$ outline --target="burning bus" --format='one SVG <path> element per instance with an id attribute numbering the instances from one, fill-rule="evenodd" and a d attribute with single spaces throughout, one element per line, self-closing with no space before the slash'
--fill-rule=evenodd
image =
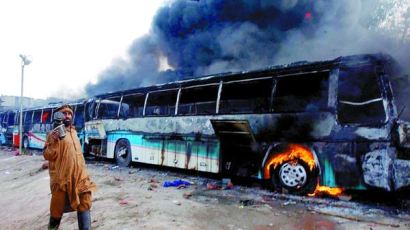
<path id="1" fill-rule="evenodd" d="M 123 166 L 136 162 L 214 173 L 257 178 L 268 181 L 276 188 L 285 189 L 294 194 L 307 194 L 313 192 L 319 185 L 349 189 L 359 189 L 377 188 L 389 191 L 394 191 L 410 185 L 409 123 L 400 120 L 390 80 L 397 75 L 394 61 L 390 56 L 382 54 L 370 54 L 340 57 L 333 60 L 317 62 L 301 62 L 254 71 L 222 74 L 103 94 L 89 99 L 85 104 L 85 138 L 86 150 L 91 154 L 114 159 Z"/>

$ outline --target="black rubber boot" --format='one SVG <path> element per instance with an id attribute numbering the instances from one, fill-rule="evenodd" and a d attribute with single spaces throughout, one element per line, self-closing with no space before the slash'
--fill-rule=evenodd
<path id="1" fill-rule="evenodd" d="M 57 230 L 59 227 L 61 220 L 61 218 L 54 218 L 50 216 L 50 218 L 48 226 L 48 230 Z"/>
<path id="2" fill-rule="evenodd" d="M 91 223 L 90 210 L 82 212 L 77 212 L 78 224 L 79 230 L 90 230 L 91 228 Z"/>

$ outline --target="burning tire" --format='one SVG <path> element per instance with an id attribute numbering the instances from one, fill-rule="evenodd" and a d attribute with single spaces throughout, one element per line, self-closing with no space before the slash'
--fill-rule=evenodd
<path id="1" fill-rule="evenodd" d="M 275 169 L 270 172 L 272 172 L 271 179 L 275 190 L 280 190 L 284 189 L 288 192 L 292 194 L 301 195 L 305 195 L 314 191 L 318 182 L 317 178 L 317 174 L 316 170 L 311 170 L 305 162 L 299 159 L 284 162 Z"/>
<path id="2" fill-rule="evenodd" d="M 115 148 L 115 158 L 118 165 L 123 167 L 127 167 L 131 162 L 131 150 L 130 145 L 128 141 L 124 139 L 120 139 L 122 140 L 119 140 Z"/>

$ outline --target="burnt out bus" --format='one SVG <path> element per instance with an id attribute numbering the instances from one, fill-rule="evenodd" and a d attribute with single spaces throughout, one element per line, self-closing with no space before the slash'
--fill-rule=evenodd
<path id="1" fill-rule="evenodd" d="M 253 177 L 268 181 L 276 188 L 285 189 L 292 193 L 303 194 L 312 192 L 319 185 L 349 189 L 359 189 L 377 188 L 389 191 L 397 190 L 410 185 L 409 124 L 399 119 L 390 80 L 397 74 L 395 61 L 387 55 L 380 54 L 339 57 L 333 60 L 317 62 L 301 62 L 254 71 L 223 74 L 104 94 L 88 100 L 85 106 L 85 141 L 91 154 L 114 159 L 122 166 L 137 162 L 228 175 Z"/>
<path id="2" fill-rule="evenodd" d="M 44 106 L 46 107 L 28 108 L 23 110 L 22 117 L 22 147 L 25 149 L 31 148 L 42 149 L 44 146 L 47 133 L 52 129 L 52 115 L 54 107 L 52 106 Z M 19 147 L 20 142 L 20 137 L 19 126 L 20 118 L 19 120 L 20 112 L 16 116 L 14 128 L 13 133 L 13 146 Z"/>
<path id="3" fill-rule="evenodd" d="M 62 103 L 52 103 L 46 106 L 34 108 L 28 108 L 23 111 L 23 116 L 22 125 L 23 129 L 22 136 L 22 147 L 25 149 L 31 148 L 36 149 L 43 149 L 46 139 L 47 135 L 53 128 L 53 121 L 52 116 L 56 108 L 60 107 Z M 77 129 L 80 140 L 84 140 L 84 118 L 84 105 L 83 100 L 69 103 L 73 108 L 74 112 L 73 119 L 73 123 Z M 19 133 L 19 114 L 17 114 L 15 121 L 14 129 L 13 134 L 13 146 L 18 147 L 20 142 Z"/>

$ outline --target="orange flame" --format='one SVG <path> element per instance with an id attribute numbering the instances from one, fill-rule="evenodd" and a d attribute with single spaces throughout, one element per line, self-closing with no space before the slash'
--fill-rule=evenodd
<path id="1" fill-rule="evenodd" d="M 334 197 L 341 196 L 344 190 L 343 188 L 333 188 L 325 186 L 321 186 L 318 184 L 314 192 L 310 194 L 308 194 L 308 196 L 312 196 L 327 195 Z"/>
<path id="2" fill-rule="evenodd" d="M 299 159 L 305 162 L 309 167 L 312 171 L 316 166 L 314 158 L 312 152 L 307 148 L 301 145 L 295 144 L 290 144 L 288 149 L 284 152 L 280 153 L 269 160 L 264 169 L 264 177 L 269 179 L 270 175 L 270 170 L 273 165 L 273 169 L 285 162 L 289 161 L 293 161 Z M 321 186 L 318 182 L 314 192 L 307 196 L 320 196 L 326 195 L 336 197 L 342 195 L 344 188 L 333 188 L 325 186 Z"/>
<path id="3" fill-rule="evenodd" d="M 269 179 L 270 175 L 270 170 L 272 165 L 274 170 L 278 165 L 288 161 L 293 161 L 299 159 L 303 161 L 309 166 L 310 170 L 313 170 L 315 167 L 315 161 L 313 155 L 309 149 L 301 145 L 294 144 L 290 144 L 289 149 L 284 152 L 281 153 L 270 159 L 269 160 L 265 166 L 264 171 L 264 177 Z"/>

